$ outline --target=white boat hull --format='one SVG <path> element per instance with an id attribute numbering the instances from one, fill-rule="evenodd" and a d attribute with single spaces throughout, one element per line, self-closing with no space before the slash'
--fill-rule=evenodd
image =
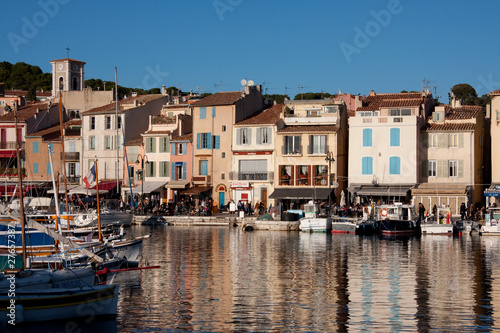
<path id="1" fill-rule="evenodd" d="M 304 232 L 331 232 L 332 228 L 332 219 L 330 218 L 319 218 L 305 217 L 299 220 L 299 229 Z"/>
<path id="2" fill-rule="evenodd" d="M 29 270 L 24 272 L 20 272 L 19 275 L 12 278 L 12 275 L 6 275 L 3 273 L 0 274 L 0 293 L 8 291 L 11 287 L 11 283 L 13 282 L 16 290 L 38 290 L 52 288 L 77 288 L 94 285 L 95 277 L 95 271 L 90 267 L 85 268 L 68 270 Z"/>
<path id="3" fill-rule="evenodd" d="M 453 235 L 453 228 L 454 228 L 453 224 L 448 224 L 426 223 L 422 223 L 421 226 L 421 233 L 424 235 L 428 234 L 429 235 L 433 234 L 438 235 Z"/>

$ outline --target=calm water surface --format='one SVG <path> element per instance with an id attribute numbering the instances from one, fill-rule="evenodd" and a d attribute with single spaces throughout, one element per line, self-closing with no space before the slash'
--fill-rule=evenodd
<path id="1" fill-rule="evenodd" d="M 115 321 L 99 323 L 78 323 L 68 328 L 67 324 L 42 326 L 36 326 L 33 331 L 38 332 L 238 332 L 433 332 L 496 331 L 500 326 L 500 237 L 465 236 L 458 238 L 431 235 L 418 238 L 388 239 L 350 235 L 336 235 L 265 231 L 246 232 L 234 227 L 211 227 L 135 226 L 127 230 L 128 235 L 152 234 L 143 244 L 142 266 L 159 265 L 160 269 L 120 273 L 114 281 L 120 284 L 119 314 Z"/>
<path id="2" fill-rule="evenodd" d="M 419 238 L 387 239 L 349 235 L 336 235 L 262 231 L 246 232 L 230 227 L 140 227 L 131 227 L 128 233 L 136 235 L 150 233 L 152 237 L 143 244 L 143 265 L 161 265 L 160 269 L 129 273 L 117 277 L 121 287 L 117 328 L 118 332 L 171 332 L 176 331 L 231 332 L 399 332 L 434 332 L 492 331 L 500 327 L 500 260 L 499 255 L 500 237 L 464 236 L 460 238 L 431 235 Z"/>

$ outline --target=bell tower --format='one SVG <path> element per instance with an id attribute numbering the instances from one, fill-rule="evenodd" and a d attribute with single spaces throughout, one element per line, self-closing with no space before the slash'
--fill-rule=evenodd
<path id="1" fill-rule="evenodd" d="M 84 87 L 84 66 L 86 63 L 75 59 L 65 58 L 66 59 L 53 60 L 49 62 L 52 64 L 52 96 L 57 96 L 58 91 L 82 91 Z"/>

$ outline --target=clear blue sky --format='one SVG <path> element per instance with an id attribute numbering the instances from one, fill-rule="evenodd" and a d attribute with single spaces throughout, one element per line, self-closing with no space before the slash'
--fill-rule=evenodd
<path id="1" fill-rule="evenodd" d="M 392 0 L 388 1 L 359 0 L 355 1 L 325 0 L 298 1 L 294 0 L 254 0 L 110 1 L 42 0 L 38 1 L 3 1 L 2 6 L 0 61 L 23 62 L 39 66 L 45 72 L 51 72 L 50 60 L 66 58 L 66 47 L 70 48 L 70 57 L 86 62 L 85 77 L 114 81 L 114 67 L 118 66 L 118 82 L 122 86 L 147 88 L 179 85 L 184 92 L 199 87 L 205 92 L 218 92 L 221 80 L 223 91 L 240 90 L 243 77 L 262 84 L 269 94 L 283 94 L 288 86 L 287 93 L 292 96 L 302 91 L 346 92 L 364 95 L 373 89 L 377 92 L 421 91 L 423 78 L 430 80 L 430 86 L 435 86 L 442 102 L 447 102 L 447 95 L 452 85 L 468 82 L 481 95 L 500 87 L 500 69 L 497 65 L 500 52 L 498 14 L 500 10 L 500 2 L 495 0 L 469 1 Z"/>

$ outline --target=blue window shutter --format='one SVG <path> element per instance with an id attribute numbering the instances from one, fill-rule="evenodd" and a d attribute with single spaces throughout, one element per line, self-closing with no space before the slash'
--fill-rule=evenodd
<path id="1" fill-rule="evenodd" d="M 52 175 L 51 164 L 52 163 L 47 163 L 47 175 Z"/>
<path id="2" fill-rule="evenodd" d="M 212 107 L 212 118 L 215 118 L 216 116 L 216 107 Z"/>
<path id="3" fill-rule="evenodd" d="M 197 149 L 200 149 L 201 133 L 197 133 L 197 141 L 196 145 Z"/>
<path id="4" fill-rule="evenodd" d="M 38 163 L 34 163 L 33 166 L 33 174 L 38 174 Z"/>
<path id="5" fill-rule="evenodd" d="M 400 129 L 398 128 L 391 128 L 390 131 L 390 146 L 400 146 Z"/>
<path id="6" fill-rule="evenodd" d="M 372 145 L 372 129 L 363 129 L 363 147 L 371 147 Z"/>
<path id="7" fill-rule="evenodd" d="M 182 172 L 183 170 L 182 176 L 182 180 L 186 180 L 187 174 L 187 164 L 188 163 L 184 162 L 182 164 Z"/>
<path id="8" fill-rule="evenodd" d="M 211 138 L 212 136 L 210 132 L 206 135 L 208 135 L 208 144 L 207 148 L 210 149 L 211 149 Z"/>
<path id="9" fill-rule="evenodd" d="M 206 107 L 200 107 L 200 119 L 206 119 Z"/>
<path id="10" fill-rule="evenodd" d="M 170 164 L 172 165 L 171 172 L 171 180 L 175 180 L 175 163 L 173 162 Z"/>
<path id="11" fill-rule="evenodd" d="M 33 144 L 33 153 L 39 153 L 39 142 L 34 141 Z"/>
<path id="12" fill-rule="evenodd" d="M 175 155 L 175 143 L 172 143 L 171 151 L 171 155 Z"/>
<path id="13" fill-rule="evenodd" d="M 362 160 L 362 174 L 366 175 L 373 174 L 373 158 L 371 157 L 363 157 Z"/>
<path id="14" fill-rule="evenodd" d="M 187 143 L 182 143 L 183 151 L 183 155 L 187 155 Z"/>
<path id="15" fill-rule="evenodd" d="M 214 149 L 220 149 L 220 137 L 219 135 L 215 135 L 215 144 Z"/>
<path id="16" fill-rule="evenodd" d="M 393 174 L 396 175 L 400 174 L 400 157 L 394 156 L 393 156 L 389 158 L 389 174 Z"/>

